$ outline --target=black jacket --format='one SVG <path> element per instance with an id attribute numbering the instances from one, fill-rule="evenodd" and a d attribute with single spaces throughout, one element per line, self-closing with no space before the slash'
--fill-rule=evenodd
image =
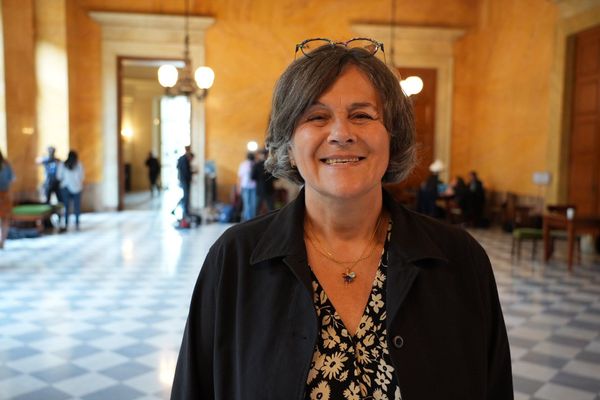
<path id="1" fill-rule="evenodd" d="M 178 158 L 177 164 L 178 178 L 181 185 L 189 185 L 192 180 L 192 173 L 190 159 L 188 154 L 184 154 Z"/>
<path id="2" fill-rule="evenodd" d="M 194 290 L 170 399 L 267 399 L 302 400 L 318 331 L 318 324 L 312 300 L 311 278 L 303 238 L 304 195 L 302 191 L 296 200 L 282 209 L 231 228 L 211 247 Z M 513 399 L 509 345 L 491 266 L 483 249 L 466 232 L 412 212 L 397 204 L 384 192 L 384 205 L 391 213 L 393 225 L 389 247 L 388 290 L 386 299 L 388 344 L 404 400 L 441 399 Z"/>

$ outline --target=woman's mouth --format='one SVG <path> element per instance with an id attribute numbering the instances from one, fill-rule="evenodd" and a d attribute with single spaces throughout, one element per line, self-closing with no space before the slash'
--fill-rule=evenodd
<path id="1" fill-rule="evenodd" d="M 363 160 L 366 157 L 333 157 L 331 158 L 327 158 L 321 159 L 321 161 L 328 165 L 335 165 L 353 163 Z"/>

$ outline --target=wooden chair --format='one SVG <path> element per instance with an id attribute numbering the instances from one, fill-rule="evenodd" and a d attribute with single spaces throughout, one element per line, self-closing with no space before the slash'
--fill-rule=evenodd
<path id="1" fill-rule="evenodd" d="M 521 256 L 521 246 L 523 241 L 531 241 L 532 245 L 531 260 L 535 259 L 537 248 L 537 242 L 543 240 L 543 230 L 535 224 L 533 219 L 530 214 L 532 207 L 518 204 L 518 196 L 514 193 L 508 192 L 506 196 L 506 200 L 504 204 L 503 226 L 506 230 L 512 228 L 512 232 L 511 257 L 516 256 L 519 260 Z"/>
<path id="2" fill-rule="evenodd" d="M 515 249 L 518 260 L 520 259 L 521 253 L 521 243 L 524 241 L 532 241 L 532 246 L 531 259 L 534 260 L 536 255 L 537 247 L 537 241 L 543 239 L 543 230 L 539 228 L 523 227 L 518 227 L 513 229 L 512 236 L 511 257 L 515 255 Z"/>
<path id="3" fill-rule="evenodd" d="M 552 205 L 548 205 L 546 208 L 549 213 L 557 213 L 563 215 L 567 215 L 567 210 L 571 209 L 576 212 L 576 204 L 554 204 Z M 552 247 L 554 247 L 554 240 L 567 240 L 567 232 L 563 230 L 551 230 L 550 235 L 552 243 Z M 575 251 L 577 259 L 577 263 L 581 263 L 581 235 L 577 235 L 575 238 Z"/>

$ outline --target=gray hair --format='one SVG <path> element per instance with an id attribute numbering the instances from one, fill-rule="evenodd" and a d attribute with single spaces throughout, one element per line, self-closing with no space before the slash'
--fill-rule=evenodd
<path id="1" fill-rule="evenodd" d="M 284 178 L 298 184 L 303 184 L 304 180 L 296 169 L 290 165 L 289 149 L 299 119 L 312 104 L 335 82 L 346 66 L 353 65 L 365 74 L 376 90 L 383 106 L 383 123 L 390 136 L 390 154 L 388 166 L 383 178 L 383 182 L 400 182 L 410 174 L 416 162 L 415 128 L 411 103 L 401 89 L 397 78 L 391 70 L 380 60 L 363 49 L 324 45 L 289 65 L 277 82 L 274 91 L 266 141 L 269 152 L 269 156 L 265 163 L 265 169 L 277 177 Z"/>

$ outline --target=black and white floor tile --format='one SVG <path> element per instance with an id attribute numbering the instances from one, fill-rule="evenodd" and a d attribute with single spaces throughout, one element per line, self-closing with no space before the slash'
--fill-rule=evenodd
<path id="1" fill-rule="evenodd" d="M 119 213 L 83 214 L 81 231 L 30 239 L 9 240 L 0 255 L 0 398 L 8 400 L 116 399 L 167 400 L 192 288 L 208 248 L 228 225 L 210 224 L 187 230 L 174 230 L 174 220 L 168 211 L 158 208 L 151 210 L 132 210 Z M 511 342 L 516 400 L 600 400 L 600 256 L 586 254 L 573 273 L 567 273 L 564 252 L 559 251 L 549 264 L 530 260 L 526 246 L 521 260 L 510 260 L 510 235 L 496 230 L 477 230 L 472 232 L 487 250 L 493 264 Z"/>
<path id="2" fill-rule="evenodd" d="M 511 236 L 503 232 L 478 230 L 472 232 L 485 248 L 493 264 L 511 347 L 515 393 L 515 399 L 548 400 L 600 400 L 600 257 L 596 254 L 583 254 L 581 264 L 575 266 L 572 273 L 567 272 L 565 243 L 557 243 L 558 251 L 547 264 L 541 261 L 541 253 L 538 248 L 538 259 L 532 261 L 530 257 L 531 248 L 524 247 L 521 259 L 510 259 Z"/>

